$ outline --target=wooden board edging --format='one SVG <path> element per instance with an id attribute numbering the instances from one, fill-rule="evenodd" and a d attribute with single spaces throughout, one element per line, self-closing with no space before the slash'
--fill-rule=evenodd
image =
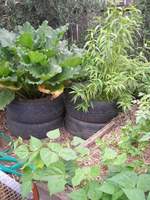
<path id="1" fill-rule="evenodd" d="M 115 126 L 115 122 L 113 121 L 112 121 L 109 123 L 100 130 L 94 134 L 83 143 L 82 146 L 87 147 L 93 144 L 96 140 L 96 139 L 101 138 L 106 134 L 110 132 L 114 127 Z"/>

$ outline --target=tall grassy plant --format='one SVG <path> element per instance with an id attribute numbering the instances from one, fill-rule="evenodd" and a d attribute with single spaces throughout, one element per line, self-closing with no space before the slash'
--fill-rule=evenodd
<path id="1" fill-rule="evenodd" d="M 132 54 L 133 50 L 134 42 L 134 35 L 140 27 L 141 21 L 141 16 L 139 10 L 132 6 L 123 8 L 112 7 L 108 8 L 105 14 L 104 18 L 97 18 L 98 25 L 93 29 L 89 31 L 85 48 L 87 52 L 84 59 L 84 64 L 87 77 L 87 81 L 84 83 L 77 83 L 72 87 L 73 91 L 72 92 L 74 96 L 73 100 L 81 99 L 82 103 L 78 105 L 78 109 L 87 110 L 90 104 L 91 100 L 117 101 L 122 108 L 125 109 L 129 107 L 133 98 L 133 95 L 139 85 L 137 80 L 139 76 L 143 71 L 143 62 L 137 58 L 133 58 Z"/>

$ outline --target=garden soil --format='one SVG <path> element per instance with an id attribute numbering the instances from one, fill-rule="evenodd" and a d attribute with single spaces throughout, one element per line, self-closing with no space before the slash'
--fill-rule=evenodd
<path id="1" fill-rule="evenodd" d="M 102 137 L 101 139 L 105 141 L 110 141 L 110 143 L 114 143 L 114 145 L 119 142 L 120 138 L 120 132 L 122 127 L 129 121 L 130 121 L 134 124 L 135 123 L 136 115 L 136 111 L 138 110 L 138 106 L 136 105 L 134 105 L 131 110 L 125 113 L 121 113 L 115 118 L 113 120 L 115 124 L 114 128 L 107 134 Z M 101 153 L 99 149 L 96 145 L 95 143 L 90 146 L 89 147 L 91 152 L 88 160 L 84 161 L 85 162 L 81 164 L 85 166 L 90 166 L 96 164 L 100 164 L 100 161 Z M 11 135 L 11 134 L 7 128 L 6 122 L 6 118 L 5 111 L 0 111 L 0 130 L 9 135 Z M 67 143 L 71 141 L 72 137 L 73 136 L 69 133 L 63 128 L 59 131 L 61 131 L 61 136 L 58 140 L 59 143 Z M 146 164 L 150 164 L 150 147 L 144 152 L 143 157 L 144 161 Z M 0 148 L 4 145 L 0 139 Z M 105 175 L 105 166 L 102 166 L 104 173 Z M 130 161 L 135 158 L 129 158 Z M 42 139 L 45 140 L 47 139 Z M 27 142 L 26 140 L 25 142 Z"/>

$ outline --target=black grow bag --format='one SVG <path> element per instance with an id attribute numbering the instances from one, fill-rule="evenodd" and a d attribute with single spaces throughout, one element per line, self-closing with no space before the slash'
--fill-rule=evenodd
<path id="1" fill-rule="evenodd" d="M 7 110 L 6 114 L 7 118 L 7 125 L 12 134 L 16 136 L 20 136 L 24 138 L 28 138 L 32 135 L 39 138 L 44 138 L 49 130 L 51 130 L 62 127 L 63 126 L 64 110 L 64 104 L 62 96 L 61 96 L 56 99 L 52 100 L 49 98 L 44 98 L 32 100 L 20 100 L 22 101 L 16 100 L 12 102 L 12 103 L 7 106 Z"/>
<path id="2" fill-rule="evenodd" d="M 73 104 L 70 99 L 71 98 L 66 98 L 65 103 L 66 110 L 65 125 L 66 130 L 70 132 L 72 134 L 81 137 L 81 138 L 86 139 L 88 138 L 102 128 L 112 119 L 116 116 L 117 116 L 118 112 L 117 105 L 113 102 L 104 102 L 94 101 L 92 102 L 93 106 L 92 108 L 91 106 L 87 112 L 78 111 L 76 108 L 76 104 Z"/>

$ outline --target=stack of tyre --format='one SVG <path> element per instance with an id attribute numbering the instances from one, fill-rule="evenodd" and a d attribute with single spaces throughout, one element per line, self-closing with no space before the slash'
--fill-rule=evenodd
<path id="1" fill-rule="evenodd" d="M 66 112 L 65 119 L 65 126 L 66 130 L 72 134 L 80 137 L 86 139 L 90 137 L 91 135 L 95 133 L 102 128 L 113 118 L 118 114 L 118 110 L 116 104 L 113 102 L 103 102 L 93 101 L 92 104 L 93 106 L 89 108 L 87 112 L 78 111 L 76 108 L 77 105 L 74 104 L 70 99 L 71 98 L 66 98 L 65 103 Z"/>
<path id="2" fill-rule="evenodd" d="M 64 102 L 63 97 L 62 95 L 57 98 L 53 100 L 47 97 L 48 98 L 42 98 L 31 100 L 15 100 L 7 106 L 7 124 L 9 129 L 15 137 L 16 136 L 20 136 L 26 139 L 28 139 L 31 135 L 40 138 L 45 138 L 48 131 L 62 127 L 64 123 Z"/>
<path id="3" fill-rule="evenodd" d="M 51 130 L 63 127 L 64 126 L 67 131 L 72 134 L 80 137 L 86 139 L 102 128 L 113 118 L 118 114 L 118 110 L 116 104 L 113 102 L 99 102 L 93 101 L 92 105 L 87 112 L 78 111 L 76 108 L 77 105 L 72 102 L 69 95 L 64 94 L 53 100 L 49 98 L 44 98 L 32 100 L 15 100 L 7 106 L 7 121 L 8 127 L 12 134 L 16 136 L 20 136 L 27 139 L 32 135 L 39 138 L 43 138 L 46 137 L 46 133 Z"/>

